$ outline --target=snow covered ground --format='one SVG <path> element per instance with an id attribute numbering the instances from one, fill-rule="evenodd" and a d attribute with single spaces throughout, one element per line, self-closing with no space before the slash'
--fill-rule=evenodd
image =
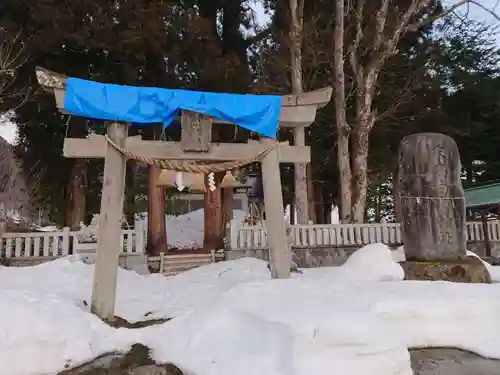
<path id="1" fill-rule="evenodd" d="M 486 357 L 500 358 L 500 283 L 491 285 L 403 281 L 403 270 L 394 260 L 402 251 L 391 253 L 385 245 L 375 244 L 359 249 L 343 267 L 310 269 L 287 280 L 270 280 L 266 262 L 248 258 L 201 267 L 169 278 L 158 275 L 140 275 L 120 269 L 119 274 L 116 314 L 132 322 L 163 317 L 174 317 L 168 323 L 135 330 L 111 328 L 88 312 L 93 266 L 84 264 L 73 256 L 29 268 L 0 268 L 0 375 L 19 375 L 52 374 L 68 366 L 78 365 L 106 352 L 117 350 L 125 351 L 134 343 L 142 343 L 152 348 L 155 360 L 172 362 L 191 375 L 320 375 L 343 374 L 378 375 L 412 375 L 408 347 L 449 346 L 470 350 Z M 494 278 L 499 281 L 497 267 L 490 267 Z"/>
<path id="2" fill-rule="evenodd" d="M 166 229 L 168 246 L 178 248 L 190 248 L 203 247 L 204 227 L 204 209 L 200 209 L 183 215 L 175 216 L 170 216 L 166 215 Z M 234 221 L 241 223 L 245 218 L 247 212 L 240 210 L 233 210 Z M 147 213 L 142 213 L 140 221 L 141 227 L 147 229 Z"/>

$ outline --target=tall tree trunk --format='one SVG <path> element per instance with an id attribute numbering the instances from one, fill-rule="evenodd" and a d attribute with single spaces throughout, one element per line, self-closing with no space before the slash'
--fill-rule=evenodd
<path id="1" fill-rule="evenodd" d="M 83 159 L 75 159 L 71 170 L 66 192 L 66 199 L 67 203 L 66 207 L 65 226 L 73 230 L 79 230 L 81 221 L 85 223 L 87 183 L 87 160 Z M 74 118 L 69 127 L 68 136 L 72 138 L 85 138 L 88 134 L 88 120 L 81 118 Z"/>
<path id="2" fill-rule="evenodd" d="M 392 179 L 392 188 L 394 204 L 394 211 L 395 221 L 399 223 L 402 221 L 402 210 L 401 203 L 399 195 L 398 171 L 398 169 L 397 162 L 396 165 L 394 169 L 393 168 Z"/>
<path id="3" fill-rule="evenodd" d="M 373 100 L 375 96 L 379 74 L 387 60 L 397 52 L 397 45 L 409 29 L 417 30 L 423 24 L 409 25 L 411 18 L 419 13 L 429 4 L 430 0 L 413 1 L 403 10 L 398 14 L 391 28 L 386 24 L 391 6 L 390 0 L 381 0 L 377 11 L 373 13 L 365 9 L 366 0 L 357 0 L 354 14 L 354 21 L 355 36 L 349 50 L 350 62 L 353 73 L 356 92 L 356 120 L 353 129 L 353 151 L 351 160 L 352 184 L 352 220 L 358 223 L 363 221 L 364 214 L 366 207 L 368 180 L 368 163 L 369 135 L 375 123 L 377 113 L 373 106 Z M 337 1 L 337 18 L 343 11 L 343 1 Z M 443 14 L 430 18 L 430 22 L 442 16 Z M 340 21 L 336 25 L 340 34 Z M 339 60 L 342 55 L 335 53 Z"/>
<path id="4" fill-rule="evenodd" d="M 303 93 L 302 45 L 303 14 L 304 8 L 304 0 L 289 0 L 289 8 L 291 17 L 289 38 L 291 63 L 291 75 L 292 93 L 297 94 Z M 297 213 L 297 220 L 298 224 L 307 224 L 309 221 L 310 208 L 308 206 L 308 194 L 312 193 L 307 182 L 307 164 L 294 164 L 295 209 Z M 305 146 L 305 129 L 303 127 L 293 129 L 294 140 L 294 144 L 300 146 Z"/>
<path id="5" fill-rule="evenodd" d="M 357 84 L 356 103 L 356 121 L 353 134 L 352 153 L 352 219 L 353 223 L 363 223 L 366 206 L 368 183 L 368 167 L 369 135 L 375 123 L 376 113 L 372 107 L 378 75 L 378 71 L 372 70 L 367 73 L 362 82 Z"/>
<path id="6" fill-rule="evenodd" d="M 308 224 L 309 220 L 310 207 L 308 205 L 309 202 L 308 197 L 311 193 L 307 179 L 308 164 L 302 164 L 296 163 L 294 166 L 294 181 L 295 209 L 297 213 L 297 224 Z M 301 146 L 305 145 L 305 141 L 300 140 L 305 138 L 300 135 L 304 133 L 304 128 L 299 128 L 295 129 L 294 128 L 295 144 Z"/>
<path id="7" fill-rule="evenodd" d="M 86 196 L 87 186 L 87 161 L 84 159 L 75 159 L 73 164 L 67 188 L 67 204 L 65 226 L 68 227 L 72 230 L 80 230 L 80 223 L 85 221 Z"/>
<path id="8" fill-rule="evenodd" d="M 127 161 L 126 169 L 126 188 L 125 195 L 126 193 L 125 208 L 125 217 L 128 225 L 133 227 L 135 222 L 136 202 L 136 185 L 137 163 L 131 159 Z"/>
<path id="9" fill-rule="evenodd" d="M 148 255 L 152 256 L 156 256 L 163 252 L 167 252 L 167 241 L 165 217 L 165 210 L 166 202 L 164 189 L 156 186 L 157 180 L 161 172 L 160 168 L 152 166 L 148 166 L 148 221 L 147 242 L 147 246 L 146 250 Z"/>
<path id="10" fill-rule="evenodd" d="M 323 187 L 321 183 L 316 183 L 315 185 L 314 183 L 315 192 L 314 197 L 315 195 L 315 200 L 316 202 L 314 206 L 315 210 L 316 220 L 314 223 L 321 224 L 325 224 L 325 216 L 323 191 Z"/>
<path id="11" fill-rule="evenodd" d="M 473 185 L 474 181 L 474 174 L 473 163 L 470 159 L 462 157 L 463 162 L 465 171 L 466 173 L 466 179 L 468 187 Z"/>
<path id="12" fill-rule="evenodd" d="M 355 131 L 353 135 L 353 150 L 352 169 L 353 173 L 352 180 L 352 199 L 353 197 L 352 206 L 352 221 L 355 223 L 363 223 L 367 197 L 368 177 L 367 179 L 368 171 L 368 147 L 369 131 Z"/>
<path id="13" fill-rule="evenodd" d="M 207 174 L 205 177 L 205 183 L 206 189 L 204 203 L 204 241 L 203 246 L 204 250 L 215 250 L 224 248 L 223 243 L 224 233 L 222 229 L 222 204 L 220 183 L 224 174 L 218 173 L 214 173 L 215 177 L 214 177 L 216 189 L 212 192 L 209 188 L 209 178 Z"/>
<path id="14" fill-rule="evenodd" d="M 374 192 L 375 194 L 375 221 L 376 223 L 380 223 L 382 217 L 381 214 L 381 200 L 380 193 L 378 188 L 376 188 Z"/>
<path id="15" fill-rule="evenodd" d="M 308 215 L 308 222 L 312 220 L 312 223 L 317 223 L 316 207 L 318 202 L 316 195 L 316 185 L 313 179 L 312 165 L 308 164 L 306 171 L 307 175 L 307 197 L 308 205 L 307 203 Z"/>
<path id="16" fill-rule="evenodd" d="M 332 203 L 330 202 L 323 202 L 324 212 L 324 224 L 331 224 L 332 222 Z"/>
<path id="17" fill-rule="evenodd" d="M 345 223 L 351 221 L 351 207 L 352 201 L 351 186 L 352 174 L 350 162 L 349 145 L 349 127 L 347 123 L 346 114 L 345 82 L 344 65 L 344 34 L 345 0 L 337 0 L 335 10 L 334 43 L 334 65 L 335 87 L 335 98 L 334 96 L 337 136 L 337 154 L 340 182 L 340 220 Z"/>

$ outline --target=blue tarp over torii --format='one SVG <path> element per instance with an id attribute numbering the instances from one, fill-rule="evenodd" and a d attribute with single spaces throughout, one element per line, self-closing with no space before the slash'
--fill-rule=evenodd
<path id="1" fill-rule="evenodd" d="M 216 93 L 146 87 L 139 87 L 108 84 L 74 78 L 67 78 L 64 108 L 67 112 L 81 116 L 98 119 L 140 123 L 162 123 L 167 127 L 181 110 L 187 110 L 212 116 L 238 125 L 249 130 L 265 136 L 275 138 L 277 133 L 279 116 L 283 97 L 276 95 L 249 95 Z"/>

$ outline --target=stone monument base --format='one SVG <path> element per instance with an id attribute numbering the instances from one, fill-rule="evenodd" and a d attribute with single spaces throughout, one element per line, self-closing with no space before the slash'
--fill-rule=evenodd
<path id="1" fill-rule="evenodd" d="M 491 283 L 491 277 L 486 267 L 481 260 L 475 257 L 467 257 L 467 259 L 455 261 L 406 261 L 400 263 L 405 273 L 405 280 L 420 280 L 443 281 L 470 283 Z"/>

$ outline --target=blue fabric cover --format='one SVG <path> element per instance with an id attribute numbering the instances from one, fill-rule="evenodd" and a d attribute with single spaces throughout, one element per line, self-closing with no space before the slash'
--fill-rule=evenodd
<path id="1" fill-rule="evenodd" d="M 68 78 L 67 83 L 64 109 L 73 114 L 86 117 L 107 120 L 114 120 L 139 123 L 163 123 L 165 127 L 169 125 L 181 109 L 201 113 L 234 123 L 247 129 L 265 136 L 275 138 L 277 133 L 282 97 L 275 95 L 252 95 L 230 94 L 177 90 L 149 87 L 139 87 L 108 84 L 74 78 Z"/>

